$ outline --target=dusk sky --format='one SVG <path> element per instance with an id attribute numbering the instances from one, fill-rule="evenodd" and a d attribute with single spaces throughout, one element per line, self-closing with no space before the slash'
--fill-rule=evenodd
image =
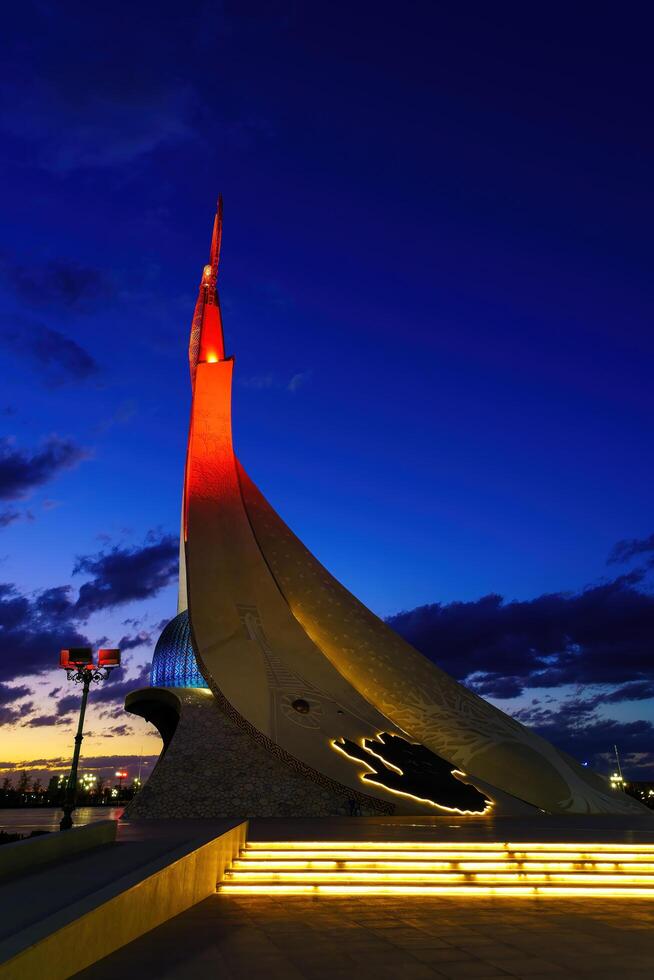
<path id="1" fill-rule="evenodd" d="M 219 191 L 224 197 L 224 236 L 219 281 L 227 348 L 236 358 L 234 421 L 238 456 L 273 506 L 332 573 L 439 665 L 576 756 L 608 773 L 617 743 L 628 776 L 654 779 L 654 606 L 652 232 L 654 225 L 651 12 L 639 4 L 619 14 L 611 5 L 388 3 L 194 2 L 97 5 L 24 1 L 4 8 L 1 79 L 0 400 L 0 772 L 62 770 L 70 755 L 78 694 L 55 667 L 61 645 L 122 645 L 127 666 L 91 698 L 81 768 L 109 773 L 120 762 L 134 775 L 140 753 L 152 764 L 161 743 L 154 729 L 122 710 L 125 692 L 143 685 L 161 626 L 175 614 L 179 513 L 189 408 L 188 333 Z"/>

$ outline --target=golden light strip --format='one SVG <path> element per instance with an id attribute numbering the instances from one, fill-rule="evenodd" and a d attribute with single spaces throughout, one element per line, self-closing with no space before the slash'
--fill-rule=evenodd
<path id="1" fill-rule="evenodd" d="M 484 861 L 407 861 L 313 860 L 309 861 L 297 860 L 248 860 L 236 859 L 232 866 L 234 870 L 315 870 L 320 871 L 343 870 L 408 871 L 443 871 L 450 870 L 473 871 L 502 871 L 517 870 L 538 871 L 573 871 L 578 870 L 612 872 L 654 873 L 654 863 L 650 862 L 564 861 L 547 861 L 539 860 L 513 861 L 509 860 L 499 861 L 492 860 Z"/>
<path id="2" fill-rule="evenodd" d="M 574 843 L 545 842 L 435 841 L 357 841 L 323 840 L 321 841 L 248 841 L 246 847 L 247 851 L 262 850 L 304 851 L 309 850 L 378 850 L 391 851 L 468 850 L 551 851 L 606 851 L 644 853 L 654 853 L 654 843 L 628 844 L 583 841 Z"/>
<path id="3" fill-rule="evenodd" d="M 472 852 L 468 849 L 458 851 L 434 851 L 429 854 L 429 859 L 446 861 L 461 860 L 512 860 L 516 861 L 533 860 L 562 860 L 582 862 L 600 860 L 622 862 L 627 854 L 630 860 L 638 860 L 640 856 L 633 852 L 577 851 L 559 851 L 545 852 L 536 850 L 532 851 L 494 851 Z M 369 851 L 356 849 L 330 850 L 315 849 L 301 852 L 293 850 L 277 850 L 252 852 L 258 860 L 276 861 L 283 860 L 289 861 L 298 860 L 310 861 L 315 860 L 349 861 L 364 860 L 387 860 L 394 857 L 388 850 L 374 850 Z M 651 861 L 652 855 L 645 852 L 641 858 L 643 862 Z M 396 856 L 400 859 L 400 855 L 407 852 L 398 852 Z M 422 855 L 427 852 L 418 852 Z"/>
<path id="4" fill-rule="evenodd" d="M 406 886 L 390 885 L 280 884 L 274 885 L 246 884 L 240 885 L 227 882 L 220 885 L 219 895 L 293 895 L 338 896 L 366 895 L 375 896 L 454 896 L 505 897 L 587 897 L 654 898 L 654 890 L 640 887 L 592 887 L 573 885 L 564 887 L 560 886 L 511 885 L 498 887 L 489 885 L 410 885 Z"/>
<path id="5" fill-rule="evenodd" d="M 654 886 L 654 876 L 640 876 L 584 873 L 530 873 L 508 872 L 501 876 L 493 873 L 464 873 L 458 872 L 425 874 L 417 873 L 407 873 L 401 876 L 386 873 L 318 872 L 282 872 L 274 873 L 253 871 L 228 874 L 225 880 L 235 883 L 243 883 L 267 881 L 272 884 L 278 882 L 305 882 L 314 884 L 331 883 L 392 884 L 401 886 L 408 883 L 427 884 L 431 882 L 446 883 L 450 882 L 492 884 L 501 885 L 515 883 L 553 884 L 582 883 L 589 885 L 629 885 Z"/>

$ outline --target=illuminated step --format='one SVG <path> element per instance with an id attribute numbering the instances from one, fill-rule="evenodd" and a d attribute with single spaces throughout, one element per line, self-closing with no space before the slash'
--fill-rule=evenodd
<path id="1" fill-rule="evenodd" d="M 348 845 L 344 848 L 310 849 L 303 851 L 295 849 L 246 850 L 240 858 L 244 860 L 287 861 L 314 861 L 318 860 L 345 861 L 368 860 L 372 861 L 395 860 L 407 858 L 438 861 L 469 860 L 533 860 L 590 861 L 601 860 L 615 862 L 654 862 L 654 852 L 626 851 L 591 849 L 566 850 L 560 849 L 546 852 L 531 848 L 527 849 L 485 849 L 435 850 L 428 854 L 423 851 L 409 853 L 405 850 L 393 852 L 389 849 L 365 850 Z"/>
<path id="2" fill-rule="evenodd" d="M 428 873 L 385 872 L 350 872 L 340 871 L 320 872 L 310 871 L 281 871 L 276 873 L 267 871 L 235 871 L 226 873 L 226 881 L 244 883 L 310 883 L 314 884 L 348 882 L 363 884 L 401 884 L 458 883 L 504 884 L 508 883 L 561 884 L 639 885 L 654 887 L 654 875 L 636 875 L 587 872 L 553 873 L 508 871 L 497 873 L 456 872 Z"/>
<path id="3" fill-rule="evenodd" d="M 539 842 L 531 843 L 369 841 L 365 842 L 336 841 L 249 842 L 231 866 L 219 888 L 222 895 L 399 895 L 610 896 L 623 895 L 654 898 L 654 845 Z"/>
<path id="4" fill-rule="evenodd" d="M 602 860 L 594 861 L 543 861 L 542 857 L 537 860 L 512 861 L 507 856 L 507 860 L 456 860 L 448 861 L 380 860 L 376 861 L 358 860 L 263 860 L 248 858 L 235 859 L 232 865 L 233 870 L 243 871 L 266 870 L 271 872 L 308 870 L 323 871 L 420 871 L 424 872 L 441 871 L 509 871 L 514 870 L 537 871 L 589 871 L 643 873 L 654 873 L 654 862 L 648 861 L 610 862 Z"/>
<path id="5" fill-rule="evenodd" d="M 242 884 L 227 882 L 220 885 L 219 893 L 225 895 L 276 895 L 349 896 L 357 895 L 380 896 L 429 896 L 532 897 L 541 896 L 564 897 L 607 897 L 654 898 L 654 889 L 635 886 L 598 886 L 594 887 L 577 885 L 471 885 L 417 884 L 413 885 L 381 884 L 368 885 L 358 884 Z"/>
<path id="6" fill-rule="evenodd" d="M 246 846 L 248 851 L 302 851 L 339 850 L 360 851 L 364 850 L 387 851 L 467 851 L 488 850 L 517 851 L 557 851 L 604 852 L 609 851 L 619 853 L 629 852 L 654 854 L 654 844 L 593 843 L 587 842 L 568 843 L 552 842 L 510 842 L 408 841 L 346 841 L 324 840 L 322 841 L 277 841 L 273 842 L 249 841 Z"/>

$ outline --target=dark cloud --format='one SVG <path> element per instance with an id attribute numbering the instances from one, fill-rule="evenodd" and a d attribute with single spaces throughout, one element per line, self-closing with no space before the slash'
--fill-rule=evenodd
<path id="1" fill-rule="evenodd" d="M 654 680 L 647 681 L 636 681 L 625 684 L 611 692 L 601 695 L 602 699 L 601 703 L 617 703 L 621 702 L 654 699 Z"/>
<path id="2" fill-rule="evenodd" d="M 60 698 L 57 703 L 57 716 L 66 716 L 79 711 L 81 700 L 81 689 L 78 688 L 78 693 L 72 693 Z"/>
<path id="3" fill-rule="evenodd" d="M 20 721 L 34 710 L 34 705 L 31 701 L 17 707 L 7 706 L 0 706 L 0 725 L 6 726 L 14 724 Z"/>
<path id="4" fill-rule="evenodd" d="M 122 651 L 126 651 L 147 645 L 151 645 L 152 641 L 152 637 L 150 633 L 142 630 L 138 633 L 133 635 L 125 635 L 118 641 L 118 646 Z"/>
<path id="5" fill-rule="evenodd" d="M 22 516 L 21 512 L 7 508 L 0 511 L 0 528 L 6 527 L 19 520 Z"/>
<path id="6" fill-rule="evenodd" d="M 98 303 L 106 304 L 114 293 L 114 288 L 103 269 L 97 267 L 85 266 L 69 260 L 56 260 L 48 262 L 37 263 L 27 266 L 5 264 L 3 270 L 5 279 L 22 302 L 33 307 L 50 309 L 67 313 L 92 311 L 97 308 Z M 27 346 L 23 335 L 23 350 Z M 34 338 L 29 334 L 31 343 Z"/>
<path id="7" fill-rule="evenodd" d="M 151 598 L 176 578 L 179 545 L 173 536 L 150 533 L 141 547 L 112 549 L 98 554 L 78 558 L 74 570 L 78 574 L 92 574 L 92 580 L 82 585 L 77 596 L 69 586 L 56 586 L 28 596 L 9 583 L 0 583 L 0 681 L 41 673 L 57 666 L 59 649 L 71 646 L 99 646 L 98 640 L 92 641 L 82 630 L 82 624 L 92 612 L 129 602 Z M 151 642 L 150 634 L 142 630 L 138 634 L 122 636 L 120 646 L 130 650 Z M 102 692 L 116 689 L 114 673 L 109 681 L 100 686 Z M 147 683 L 146 668 L 137 683 Z M 71 696 L 58 703 L 72 704 Z M 112 700 L 111 696 L 101 695 L 100 700 Z"/>
<path id="8" fill-rule="evenodd" d="M 33 702 L 28 702 L 16 707 L 15 702 L 33 693 L 26 685 L 17 685 L 13 686 L 0 682 L 0 725 L 10 725 L 19 721 L 30 713 L 33 709 Z"/>
<path id="9" fill-rule="evenodd" d="M 53 435 L 44 441 L 41 449 L 30 455 L 14 448 L 8 439 L 0 440 L 0 499 L 11 500 L 25 497 L 35 488 L 46 483 L 62 471 L 76 466 L 79 462 L 88 457 L 89 453 L 70 440 Z"/>
<path id="10" fill-rule="evenodd" d="M 91 581 L 81 586 L 76 607 L 79 616 L 87 616 L 99 610 L 112 608 L 124 603 L 151 598 L 176 579 L 178 568 L 178 539 L 172 535 L 155 536 L 150 534 L 143 546 L 134 548 L 118 547 L 92 555 L 78 558 L 73 573 L 91 575 Z"/>
<path id="11" fill-rule="evenodd" d="M 101 683 L 92 685 L 89 702 L 89 713 L 96 711 L 100 718 L 124 718 L 124 699 L 129 692 L 149 685 L 150 664 L 141 666 L 136 677 L 121 680 L 119 672 L 113 670 L 107 680 Z M 81 698 L 81 690 L 77 688 L 55 701 L 55 711 L 47 714 L 35 715 L 24 722 L 24 727 L 46 727 L 52 725 L 67 725 L 73 720 L 79 710 Z M 86 735 L 126 734 L 124 723 L 101 732 L 85 732 Z M 0 688 L 9 686 L 0 684 Z M 59 695 L 63 688 L 58 688 Z"/>
<path id="12" fill-rule="evenodd" d="M 501 596 L 490 595 L 475 601 L 423 606 L 389 618 L 390 625 L 438 665 L 483 696 L 498 699 L 515 698 L 534 688 L 550 688 L 556 695 L 516 711 L 516 717 L 572 756 L 603 770 L 612 765 L 610 750 L 617 743 L 632 778 L 650 778 L 654 769 L 654 727 L 649 720 L 619 721 L 602 714 L 611 705 L 654 699 L 654 595 L 648 590 L 645 572 L 638 570 L 574 594 L 550 594 L 526 601 L 505 603 Z M 625 555 L 646 553 L 645 542 L 627 542 L 618 552 Z M 577 688 L 577 694 L 560 700 L 560 691 Z"/>
<path id="13" fill-rule="evenodd" d="M 572 697 L 550 707 L 538 705 L 516 711 L 516 717 L 543 737 L 582 762 L 587 762 L 594 768 L 601 770 L 615 767 L 614 745 L 618 747 L 622 764 L 631 779 L 651 779 L 654 772 L 654 724 L 648 720 L 621 721 L 596 715 L 597 702 L 595 698 Z"/>
<path id="14" fill-rule="evenodd" d="M 101 734 L 106 737 L 118 737 L 130 735 L 134 733 L 134 729 L 128 724 L 121 724 L 119 725 L 113 726 Z"/>
<path id="15" fill-rule="evenodd" d="M 24 727 L 48 727 L 65 724 L 69 724 L 69 719 L 63 717 L 56 713 L 46 715 L 36 715 L 25 722 L 24 723 Z"/>
<path id="16" fill-rule="evenodd" d="M 3 706 L 14 702 L 33 693 L 31 689 L 24 685 L 19 685 L 11 686 L 5 683 L 0 682 L 0 705 Z"/>
<path id="17" fill-rule="evenodd" d="M 57 666 L 59 648 L 71 646 L 90 646 L 92 641 L 80 631 L 70 591 L 67 587 L 52 588 L 34 596 L 23 595 L 14 586 L 0 583 L 0 677 L 9 680 L 16 677 L 36 674 Z"/>
<path id="18" fill-rule="evenodd" d="M 99 366 L 92 356 L 76 341 L 59 331 L 38 323 L 21 321 L 0 331 L 0 340 L 5 347 L 21 358 L 30 362 L 43 372 L 49 383 L 59 385 L 68 382 L 80 382 L 99 374 Z M 28 335 L 30 343 L 25 343 Z"/>
<path id="19" fill-rule="evenodd" d="M 654 556 L 654 533 L 648 537 L 643 539 L 626 539 L 619 542 L 615 545 L 610 554 L 608 559 L 608 563 L 623 563 L 633 558 L 648 554 Z"/>
<path id="20" fill-rule="evenodd" d="M 483 695 L 498 698 L 516 697 L 528 688 L 570 685 L 620 685 L 654 681 L 654 596 L 645 589 L 642 573 L 633 573 L 573 594 L 550 594 L 526 601 L 505 603 L 501 596 L 490 595 L 475 601 L 427 605 L 390 617 L 389 624 L 439 666 Z"/>

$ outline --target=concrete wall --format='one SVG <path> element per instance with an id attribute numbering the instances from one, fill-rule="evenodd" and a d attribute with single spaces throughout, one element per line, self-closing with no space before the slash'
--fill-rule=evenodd
<path id="1" fill-rule="evenodd" d="M 46 977 L 50 980 L 64 980 L 213 894 L 226 869 L 245 843 L 248 823 L 242 822 L 200 846 L 192 842 L 183 844 L 139 869 L 2 943 L 0 947 L 0 980 L 25 980 L 32 977 Z"/>
<path id="2" fill-rule="evenodd" d="M 117 821 L 112 820 L 103 820 L 85 826 L 73 828 L 64 832 L 54 832 L 4 845 L 0 849 L 0 879 L 22 874 L 49 863 L 70 857 L 77 853 L 105 844 L 113 843 L 116 836 Z"/>

